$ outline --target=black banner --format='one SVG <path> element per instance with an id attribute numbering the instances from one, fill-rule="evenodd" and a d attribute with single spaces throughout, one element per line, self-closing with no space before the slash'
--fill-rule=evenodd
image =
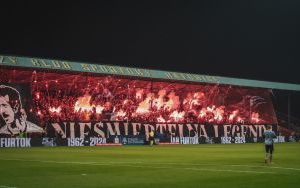
<path id="1" fill-rule="evenodd" d="M 51 123 L 46 125 L 47 132 L 49 137 L 56 137 L 58 133 L 59 137 L 67 138 L 65 137 L 72 138 L 79 137 L 83 138 L 97 136 L 95 137 L 108 138 L 111 136 L 145 136 L 147 139 L 151 130 L 155 132 L 156 136 L 161 138 L 174 137 L 213 137 L 217 138 L 224 137 L 262 137 L 263 133 L 266 129 L 266 125 L 230 125 L 196 124 L 198 123 L 192 124 L 188 123 L 184 124 L 178 123 L 147 123 L 125 122 L 91 122 L 87 123 L 75 122 L 63 122 L 59 123 Z M 273 129 L 277 134 L 277 126 L 273 125 Z"/>

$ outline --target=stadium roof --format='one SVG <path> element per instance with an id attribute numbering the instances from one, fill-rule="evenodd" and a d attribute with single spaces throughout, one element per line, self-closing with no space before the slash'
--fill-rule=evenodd
<path id="1" fill-rule="evenodd" d="M 174 80 L 196 82 L 203 83 L 220 84 L 240 86 L 253 87 L 275 89 L 300 91 L 300 84 L 295 84 L 274 82 L 243 79 L 234 78 L 226 77 L 194 74 L 166 71 L 135 68 L 108 65 L 98 64 L 91 64 L 79 62 L 72 62 L 68 61 L 33 58 L 26 57 L 8 56 L 0 55 L 0 66 L 23 67 L 38 69 L 47 69 L 68 71 L 83 72 L 95 73 L 115 75 L 134 76 L 148 78 L 153 78 Z"/>

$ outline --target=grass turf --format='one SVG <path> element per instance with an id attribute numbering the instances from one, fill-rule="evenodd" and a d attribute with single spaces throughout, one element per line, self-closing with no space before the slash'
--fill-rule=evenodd
<path id="1" fill-rule="evenodd" d="M 132 188 L 163 187 L 178 187 L 182 188 L 195 187 L 232 187 L 230 188 L 241 187 L 245 188 L 272 187 L 298 187 L 300 183 L 300 143 L 284 143 L 275 145 L 274 164 L 270 165 L 264 164 L 264 151 L 263 144 L 200 145 L 144 146 L 100 147 L 62 147 L 14 148 L 0 148 L 0 187 L 14 187 L 23 188 L 42 187 L 44 188 L 53 187 L 57 188 L 62 187 L 112 187 Z"/>

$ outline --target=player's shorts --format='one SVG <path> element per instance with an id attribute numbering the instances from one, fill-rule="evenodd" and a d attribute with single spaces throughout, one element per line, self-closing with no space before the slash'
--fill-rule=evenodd
<path id="1" fill-rule="evenodd" d="M 274 150 L 274 148 L 273 144 L 271 145 L 265 145 L 265 149 L 266 153 L 268 153 L 272 154 Z"/>
<path id="2" fill-rule="evenodd" d="M 149 139 L 150 141 L 154 141 L 154 137 L 151 137 L 150 135 Z"/>

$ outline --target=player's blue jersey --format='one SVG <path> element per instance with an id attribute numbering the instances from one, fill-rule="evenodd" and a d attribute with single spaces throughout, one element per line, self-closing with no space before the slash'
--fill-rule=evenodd
<path id="1" fill-rule="evenodd" d="M 275 137 L 276 139 L 276 134 L 273 132 L 275 131 L 267 130 L 264 132 L 265 144 L 268 145 L 272 145 L 274 141 L 273 140 Z"/>

